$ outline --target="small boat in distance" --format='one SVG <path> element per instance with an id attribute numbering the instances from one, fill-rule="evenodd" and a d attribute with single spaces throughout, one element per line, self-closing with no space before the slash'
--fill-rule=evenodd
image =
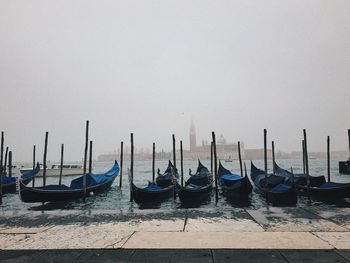
<path id="1" fill-rule="evenodd" d="M 82 165 L 74 164 L 64 164 L 62 167 L 62 175 L 65 176 L 78 175 L 82 175 L 83 173 L 83 167 Z M 59 164 L 54 164 L 50 166 L 52 167 L 47 167 L 46 170 L 46 176 L 50 176 L 48 177 L 54 176 L 58 176 L 60 175 L 60 171 L 61 165 Z M 20 171 L 21 174 L 23 174 L 27 172 L 32 170 L 32 168 L 21 168 Z M 35 176 L 38 177 L 43 176 L 43 166 L 41 163 L 40 168 L 41 168 L 39 173 Z"/>
<path id="2" fill-rule="evenodd" d="M 230 155 L 229 158 L 225 159 L 224 162 L 233 162 L 233 160 Z"/>

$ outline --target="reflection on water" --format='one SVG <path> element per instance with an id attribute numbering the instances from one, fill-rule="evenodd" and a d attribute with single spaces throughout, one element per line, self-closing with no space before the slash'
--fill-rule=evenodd
<path id="1" fill-rule="evenodd" d="M 127 174 L 127 169 L 130 163 L 124 163 L 123 180 L 123 186 L 119 189 L 119 176 L 115 181 L 109 191 L 86 198 L 86 201 L 80 200 L 58 203 L 48 203 L 43 204 L 39 203 L 27 204 L 20 201 L 18 194 L 6 194 L 3 198 L 3 203 L 0 208 L 2 211 L 17 210 L 21 211 L 30 210 L 109 210 L 133 211 L 135 209 L 167 209 L 172 210 L 180 208 L 196 207 L 207 208 L 217 207 L 228 208 L 232 207 L 251 208 L 256 209 L 267 206 L 264 196 L 253 191 L 251 197 L 245 200 L 228 200 L 220 194 L 217 203 L 215 200 L 215 189 L 209 199 L 201 204 L 181 204 L 180 200 L 171 198 L 161 203 L 143 205 L 131 204 L 129 201 L 130 197 L 129 192 L 130 192 Z M 148 180 L 152 179 L 152 161 L 136 161 L 134 169 L 134 183 L 138 186 L 147 186 Z M 309 163 L 311 175 L 326 175 L 326 160 L 314 159 Z M 340 175 L 338 172 L 338 161 L 331 161 L 331 180 L 338 182 L 350 182 L 350 175 Z M 325 206 L 350 207 L 349 200 L 343 200 L 335 202 L 328 200 L 326 201 L 312 200 L 311 205 L 316 206 Z M 295 159 L 289 160 L 279 160 L 278 163 L 281 167 L 286 168 L 293 167 L 294 172 L 298 173 L 302 172 L 302 162 Z M 228 162 L 222 164 L 228 169 L 235 173 L 239 173 L 240 170 L 238 161 Z M 95 163 L 94 172 L 101 172 L 110 168 L 113 163 Z M 194 171 L 197 166 L 197 161 L 184 161 L 184 171 L 188 171 L 190 167 Z M 299 197 L 297 207 L 309 206 L 307 197 Z M 167 167 L 168 161 L 156 161 L 156 166 L 163 170 Z M 58 182 L 58 177 L 48 177 L 46 183 L 51 184 Z M 63 178 L 63 183 L 69 185 L 74 176 L 68 176 Z M 263 161 L 259 160 L 253 162 L 259 167 L 263 169 Z M 210 169 L 210 161 L 204 159 L 202 163 Z M 43 178 L 37 178 L 36 183 L 41 184 Z M 186 173 L 184 177 L 184 181 L 190 176 Z M 246 161 L 248 170 L 250 168 L 249 161 Z M 268 167 L 272 167 L 271 162 Z"/>

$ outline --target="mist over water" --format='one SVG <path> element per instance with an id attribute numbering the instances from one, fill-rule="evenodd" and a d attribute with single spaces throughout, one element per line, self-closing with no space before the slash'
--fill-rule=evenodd
<path id="1" fill-rule="evenodd" d="M 184 141 L 184 149 L 189 147 L 189 127 L 191 119 L 196 123 L 198 143 L 203 139 L 210 139 L 211 130 L 224 135 L 228 142 L 243 141 L 246 148 L 262 148 L 262 130 L 267 127 L 269 139 L 275 141 L 278 149 L 289 152 L 300 149 L 303 128 L 308 129 L 309 151 L 326 151 L 326 136 L 330 134 L 332 150 L 347 150 L 347 130 L 350 126 L 348 115 L 350 111 L 350 30 L 349 1 L 265 1 L 257 2 L 235 1 L 221 1 L 215 4 L 211 1 L 101 1 L 44 1 L 26 2 L 15 0 L 1 2 L 0 15 L 0 88 L 1 93 L 0 114 L 0 129 L 5 131 L 5 142 L 13 151 L 15 161 L 31 161 L 32 145 L 37 145 L 38 156 L 42 156 L 45 131 L 49 131 L 48 159 L 59 160 L 61 142 L 65 144 L 65 160 L 77 161 L 83 158 L 85 120 L 90 119 L 90 137 L 94 142 L 94 157 L 117 150 L 122 139 L 128 145 L 130 132 L 135 132 L 135 147 L 151 148 L 152 142 L 169 152 L 171 148 L 171 134 Z"/>

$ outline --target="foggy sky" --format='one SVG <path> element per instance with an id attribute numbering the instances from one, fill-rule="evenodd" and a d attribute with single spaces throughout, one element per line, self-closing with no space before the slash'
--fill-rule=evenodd
<path id="1" fill-rule="evenodd" d="M 149 147 L 155 142 L 157 149 L 170 150 L 172 133 L 188 147 L 190 121 L 194 120 L 197 131 L 197 143 L 201 143 L 202 138 L 210 139 L 211 130 L 224 135 L 229 142 L 243 141 L 246 148 L 263 148 L 263 128 L 268 128 L 268 140 L 275 140 L 276 150 L 288 151 L 300 150 L 303 128 L 308 129 L 309 151 L 326 151 L 326 135 L 331 135 L 331 150 L 347 150 L 347 130 L 350 126 L 350 1 L 301 0 L 237 1 L 88 1 L 0 0 L 0 130 L 4 130 L 6 143 L 14 152 L 14 159 L 24 161 L 31 160 L 32 145 L 36 143 L 41 158 L 45 131 L 50 131 L 48 159 L 59 159 L 60 143 L 65 143 L 65 159 L 79 160 L 83 157 L 85 120 L 89 119 L 91 123 L 90 135 L 94 143 L 94 155 L 111 152 L 118 148 L 121 140 L 129 144 L 129 132 L 134 132 L 136 148 Z"/>

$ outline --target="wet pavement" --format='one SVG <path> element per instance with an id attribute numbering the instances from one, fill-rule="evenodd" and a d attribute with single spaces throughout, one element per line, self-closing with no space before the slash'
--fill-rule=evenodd
<path id="1" fill-rule="evenodd" d="M 225 262 L 238 257 L 240 263 L 258 258 L 260 262 L 298 262 L 302 259 L 306 262 L 349 262 L 350 252 L 350 208 L 328 208 L 311 206 L 307 207 L 290 207 L 282 208 L 270 206 L 256 209 L 234 208 L 230 209 L 214 208 L 178 209 L 174 211 L 156 209 L 152 210 L 118 211 L 107 210 L 87 211 L 68 210 L 48 211 L 27 211 L 23 212 L 9 211 L 0 212 L 0 260 L 12 259 L 18 262 L 39 262 L 45 257 L 47 263 L 60 257 L 67 262 L 79 262 L 84 260 L 88 262 L 119 262 L 148 262 L 155 258 L 161 261 L 174 262 Z"/>

